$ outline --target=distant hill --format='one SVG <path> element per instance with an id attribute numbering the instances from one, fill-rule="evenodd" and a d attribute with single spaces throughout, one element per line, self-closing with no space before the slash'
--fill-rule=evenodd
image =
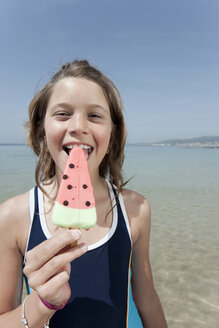
<path id="1" fill-rule="evenodd" d="M 170 139 L 163 141 L 156 142 L 156 144 L 165 144 L 174 145 L 178 144 L 193 143 L 219 143 L 219 136 L 204 136 L 200 137 L 187 139 Z"/>
<path id="2" fill-rule="evenodd" d="M 152 145 L 157 146 L 173 146 L 192 147 L 212 148 L 219 148 L 219 136 L 204 136 L 200 137 L 187 139 L 171 139 L 152 143 Z"/>

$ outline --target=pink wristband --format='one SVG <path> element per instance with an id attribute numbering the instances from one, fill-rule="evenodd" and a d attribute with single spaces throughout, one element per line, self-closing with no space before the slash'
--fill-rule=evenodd
<path id="1" fill-rule="evenodd" d="M 43 304 L 48 308 L 52 310 L 59 310 L 64 308 L 67 303 L 60 305 L 56 306 L 58 305 L 53 305 L 49 303 L 43 299 L 39 296 L 40 299 Z"/>

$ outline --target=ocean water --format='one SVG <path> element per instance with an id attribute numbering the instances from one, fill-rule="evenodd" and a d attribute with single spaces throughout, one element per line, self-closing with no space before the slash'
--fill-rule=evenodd
<path id="1" fill-rule="evenodd" d="M 127 187 L 141 193 L 149 200 L 152 210 L 152 223 L 150 249 L 150 255 L 155 287 L 163 307 L 169 328 L 179 328 L 183 327 L 190 328 L 217 328 L 219 324 L 219 149 L 192 149 L 172 147 L 151 147 L 127 146 L 124 167 L 125 178 L 132 178 Z M 34 170 L 36 159 L 30 150 L 24 146 L 0 145 L 0 203 L 12 196 L 27 190 L 34 185 Z M 135 328 L 142 327 L 140 318 L 130 296 L 129 328 Z"/>

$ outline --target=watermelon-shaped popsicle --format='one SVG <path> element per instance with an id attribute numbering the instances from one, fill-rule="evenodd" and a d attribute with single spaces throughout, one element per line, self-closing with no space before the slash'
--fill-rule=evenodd
<path id="1" fill-rule="evenodd" d="M 86 156 L 83 149 L 77 147 L 72 149 L 69 155 L 60 185 L 52 214 L 52 222 L 57 225 L 67 228 L 78 228 L 87 229 L 95 225 L 97 217 L 96 214 L 96 208 L 92 185 Z"/>

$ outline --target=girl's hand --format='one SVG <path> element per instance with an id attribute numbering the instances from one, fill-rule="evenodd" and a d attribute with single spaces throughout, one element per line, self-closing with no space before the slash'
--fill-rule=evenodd
<path id="1" fill-rule="evenodd" d="M 29 286 L 38 293 L 39 296 L 49 303 L 57 306 L 66 303 L 71 295 L 71 291 L 68 282 L 70 275 L 70 262 L 84 254 L 87 250 L 87 245 L 83 243 L 78 245 L 76 241 L 80 238 L 80 230 L 62 230 L 57 233 L 31 250 L 26 253 L 26 262 L 24 270 L 24 273 L 28 279 Z M 75 246 L 72 246 L 73 242 Z"/>

